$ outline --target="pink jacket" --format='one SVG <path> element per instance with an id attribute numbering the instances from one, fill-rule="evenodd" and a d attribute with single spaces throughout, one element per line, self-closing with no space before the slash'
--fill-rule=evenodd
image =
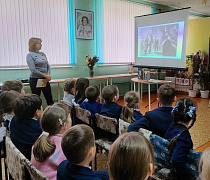
<path id="1" fill-rule="evenodd" d="M 47 177 L 52 180 L 56 180 L 57 172 L 57 168 L 60 163 L 64 160 L 66 160 L 65 154 L 64 156 L 61 146 L 62 136 L 62 134 L 57 134 L 53 136 L 48 136 L 48 138 L 46 139 L 53 141 L 55 143 L 56 147 L 56 148 L 53 154 L 47 159 L 43 162 L 41 163 L 35 160 L 33 153 L 33 147 L 32 149 L 32 153 L 31 162 L 41 173 Z"/>

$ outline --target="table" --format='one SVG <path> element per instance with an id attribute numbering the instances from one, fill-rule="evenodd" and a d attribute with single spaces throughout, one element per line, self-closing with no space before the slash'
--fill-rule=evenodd
<path id="1" fill-rule="evenodd" d="M 148 94 L 149 108 L 149 112 L 150 110 L 150 100 L 151 102 L 150 97 L 150 85 L 153 84 L 157 84 L 157 91 L 158 89 L 158 84 L 170 84 L 171 82 L 172 81 L 158 80 L 152 80 L 146 81 L 148 80 L 139 79 L 136 77 L 134 78 L 131 79 L 131 80 L 134 84 L 134 91 L 136 91 L 135 83 L 138 83 L 138 90 L 140 94 L 140 98 L 142 99 L 143 92 L 142 87 L 143 84 L 147 84 L 148 86 Z M 141 87 L 140 89 L 140 85 L 141 83 Z"/>
<path id="2" fill-rule="evenodd" d="M 88 77 L 84 77 L 90 80 L 98 80 L 100 81 L 99 85 L 100 91 L 100 102 L 102 102 L 101 94 L 102 88 L 101 80 L 102 82 L 102 80 L 106 80 L 106 85 L 112 85 L 112 79 L 117 78 L 131 77 L 135 77 L 138 76 L 138 73 L 134 73 L 130 74 L 121 74 L 105 75 L 100 76 Z M 63 79 L 53 79 L 50 81 L 48 82 L 51 84 L 58 84 L 57 88 L 58 88 L 57 94 L 58 100 L 59 103 L 60 101 L 60 83 L 63 83 L 67 78 Z M 23 83 L 24 86 L 29 86 L 29 83 Z M 73 79 L 77 79 L 80 77 L 77 77 Z M 132 88 L 132 83 L 131 85 L 131 90 Z M 109 82 L 110 79 L 110 84 Z M 104 85 L 105 87 L 105 82 Z"/>

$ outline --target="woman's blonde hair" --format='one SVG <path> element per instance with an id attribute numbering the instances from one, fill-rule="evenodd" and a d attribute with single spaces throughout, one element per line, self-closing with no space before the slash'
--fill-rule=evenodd
<path id="1" fill-rule="evenodd" d="M 154 164 L 154 154 L 152 146 L 148 140 L 142 135 L 138 132 L 128 132 L 130 133 L 125 133 L 119 136 L 112 145 L 109 153 L 108 162 L 108 168 L 109 176 L 111 180 L 144 180 L 146 177 L 151 166 L 151 162 L 153 166 Z"/>
<path id="2" fill-rule="evenodd" d="M 58 134 L 62 127 L 65 122 L 66 122 L 69 115 L 69 111 L 67 106 L 65 104 L 61 103 L 57 103 L 55 104 L 47 107 L 43 113 L 42 117 L 41 118 L 41 126 L 43 131 L 49 133 L 49 135 L 53 135 Z M 37 140 L 34 145 L 33 149 L 33 153 L 35 158 L 38 162 L 44 162 L 47 158 L 51 156 L 55 150 L 56 147 L 53 141 L 48 140 L 46 135 L 44 134 L 42 134 Z"/>
<path id="3" fill-rule="evenodd" d="M 125 103 L 122 109 L 122 119 L 127 122 L 130 123 L 132 123 L 134 120 L 134 108 L 136 108 L 136 104 L 140 102 L 139 96 L 136 92 L 132 91 L 130 91 L 126 93 L 124 97 L 124 103 Z"/>
<path id="4" fill-rule="evenodd" d="M 43 41 L 39 38 L 30 38 L 29 41 L 29 51 L 32 52 L 36 52 L 36 44 L 40 42 L 41 40 L 41 42 Z"/>
<path id="5" fill-rule="evenodd" d="M 207 148 L 203 153 L 200 160 L 199 165 L 200 179 L 203 180 L 209 180 L 210 176 L 210 148 Z"/>

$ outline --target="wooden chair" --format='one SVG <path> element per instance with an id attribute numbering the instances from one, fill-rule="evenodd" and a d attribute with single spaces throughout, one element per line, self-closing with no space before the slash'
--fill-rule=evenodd
<path id="1" fill-rule="evenodd" d="M 88 125 L 91 126 L 91 113 L 89 111 L 78 106 L 73 107 L 75 108 L 75 122 L 78 124 L 82 124 L 80 123 L 84 124 L 83 123 Z"/>
<path id="2" fill-rule="evenodd" d="M 120 135 L 127 132 L 128 126 L 131 124 L 121 119 L 119 119 L 119 135 Z"/>
<path id="3" fill-rule="evenodd" d="M 8 172 L 11 177 L 16 180 L 27 180 L 31 178 L 29 177 L 28 177 L 24 164 L 26 158 L 16 147 L 12 142 L 10 138 L 8 137 L 7 136 L 5 140 L 6 148 L 6 161 L 5 161 L 7 169 Z"/>
<path id="4" fill-rule="evenodd" d="M 68 107 L 71 117 L 72 121 L 72 125 L 75 125 L 74 118 L 75 120 L 75 110 L 73 105 L 70 105 L 66 103 L 62 100 L 60 102 L 64 104 Z"/>
<path id="5" fill-rule="evenodd" d="M 119 122 L 114 118 L 106 117 L 102 115 L 98 114 L 95 114 L 96 118 L 96 124 L 99 132 L 100 130 L 101 132 L 100 134 L 101 138 L 95 141 L 96 145 L 96 149 L 97 153 L 100 147 L 100 152 L 105 154 L 108 155 L 110 148 L 114 140 L 118 137 L 119 133 Z M 95 169 L 97 169 L 97 164 L 96 155 L 95 158 Z"/>
<path id="6" fill-rule="evenodd" d="M 141 128 L 139 131 L 148 139 L 153 146 L 155 157 L 156 164 L 159 168 L 161 170 L 159 170 L 152 176 L 157 178 L 163 177 L 160 179 L 177 179 L 171 175 L 175 170 L 171 161 L 171 156 L 168 152 L 168 149 L 169 141 L 154 134 L 152 132 Z M 200 157 L 202 153 L 192 150 L 191 149 L 187 158 L 186 165 L 189 171 L 193 175 L 196 177 L 198 177 L 198 164 Z"/>
<path id="7" fill-rule="evenodd" d="M 38 169 L 35 169 L 37 168 L 33 166 L 31 162 L 27 159 L 26 159 L 24 163 L 30 175 L 31 179 L 32 180 L 50 180 L 42 174 Z"/>

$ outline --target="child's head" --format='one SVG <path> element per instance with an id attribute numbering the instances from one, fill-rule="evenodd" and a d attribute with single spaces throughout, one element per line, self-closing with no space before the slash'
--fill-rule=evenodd
<path id="1" fill-rule="evenodd" d="M 175 100 L 175 89 L 172 87 L 168 85 L 163 84 L 163 85 L 160 86 L 158 92 L 158 98 L 161 104 L 165 106 L 171 106 L 172 104 Z"/>
<path id="2" fill-rule="evenodd" d="M 8 80 L 4 82 L 1 89 L 3 90 L 1 91 L 8 91 L 13 90 L 18 92 L 23 95 L 24 93 L 25 95 L 25 93 L 22 82 L 17 80 Z"/>
<path id="3" fill-rule="evenodd" d="M 27 95 L 20 96 L 17 100 L 15 104 L 14 109 L 15 116 L 16 116 L 21 119 L 26 119 L 35 118 L 39 119 L 42 113 L 42 102 L 41 98 L 37 95 L 33 94 L 25 94 Z"/>
<path id="4" fill-rule="evenodd" d="M 83 99 L 85 96 L 85 91 L 88 86 L 89 86 L 89 80 L 86 78 L 79 78 L 78 80 L 77 78 L 76 85 L 77 94 L 78 92 L 81 96 L 81 99 L 77 102 L 79 103 L 82 99 L 83 101 Z"/>
<path id="5" fill-rule="evenodd" d="M 99 87 L 95 85 L 91 86 L 90 86 L 86 89 L 85 94 L 86 98 L 90 101 L 96 101 L 100 94 Z"/>
<path id="6" fill-rule="evenodd" d="M 210 176 L 210 148 L 207 148 L 203 153 L 200 160 L 199 165 L 200 179 L 203 180 L 208 180 Z"/>
<path id="7" fill-rule="evenodd" d="M 142 135 L 138 132 L 128 132 L 130 133 L 125 133 L 119 136 L 112 145 L 109 153 L 108 166 L 108 170 L 110 178 L 110 179 L 115 180 L 129 179 L 136 180 L 134 179 L 142 180 L 147 179 L 148 176 L 152 174 L 153 170 L 154 162 L 154 154 L 153 149 L 149 141 Z"/>
<path id="8" fill-rule="evenodd" d="M 196 120 L 196 105 L 194 101 L 192 99 L 188 98 L 181 98 L 176 102 L 176 106 L 173 108 L 172 112 L 173 120 L 174 124 L 184 123 L 185 124 L 189 127 L 185 129 L 175 136 L 170 142 L 168 148 L 169 153 L 173 154 L 173 150 L 175 147 L 178 136 L 179 136 L 183 133 L 189 130 L 194 124 Z M 192 121 L 190 125 L 187 124 L 189 124 L 192 119 Z"/>
<path id="9" fill-rule="evenodd" d="M 89 126 L 85 125 L 76 125 L 72 127 L 65 132 L 62 139 L 62 149 L 67 159 L 70 163 L 76 164 L 80 164 L 84 162 L 85 161 L 92 161 L 95 155 L 95 139 L 93 131 Z"/>
<path id="10" fill-rule="evenodd" d="M 63 89 L 66 93 L 71 94 L 73 94 L 74 96 L 76 88 L 76 83 L 75 79 L 71 78 L 69 78 L 65 80 L 63 84 Z"/>
<path id="11" fill-rule="evenodd" d="M 5 91 L 0 94 L 0 122 L 1 122 L 3 114 L 7 113 L 9 114 L 13 113 L 14 105 L 16 101 L 20 95 L 17 91 L 12 90 L 10 91 Z"/>
<path id="12" fill-rule="evenodd" d="M 41 126 L 43 131 L 42 135 L 38 138 L 34 145 L 33 152 L 34 156 L 37 161 L 42 162 L 46 160 L 50 155 L 52 155 L 56 147 L 55 146 L 54 142 L 47 139 L 48 135 L 53 136 L 51 135 L 59 134 L 63 134 L 67 129 L 71 127 L 72 123 L 69 112 L 68 108 L 65 104 L 61 103 L 56 103 L 51 106 L 48 106 L 44 111 L 41 118 Z"/>
<path id="13" fill-rule="evenodd" d="M 102 95 L 103 99 L 107 102 L 116 102 L 119 98 L 119 91 L 117 86 L 115 85 L 109 85 L 105 86 L 102 90 Z"/>
<path id="14" fill-rule="evenodd" d="M 182 122 L 187 123 L 191 121 L 192 120 L 193 120 L 193 124 L 196 120 L 196 105 L 195 103 L 192 99 L 188 98 L 184 98 L 186 97 L 182 98 L 181 98 L 177 101 L 175 106 L 172 111 L 173 120 L 176 125 L 178 122 Z"/>
<path id="15" fill-rule="evenodd" d="M 124 97 L 124 107 L 122 109 L 122 119 L 127 122 L 130 123 L 132 123 L 134 119 L 134 109 L 139 108 L 139 103 L 140 101 L 138 93 L 137 93 L 133 91 L 130 91 L 126 93 Z"/>

